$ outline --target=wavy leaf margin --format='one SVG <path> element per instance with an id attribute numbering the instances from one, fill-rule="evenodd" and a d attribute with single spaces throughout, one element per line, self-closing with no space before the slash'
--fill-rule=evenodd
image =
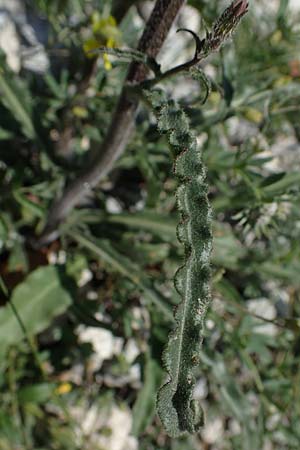
<path id="1" fill-rule="evenodd" d="M 195 383 L 194 370 L 199 363 L 199 355 L 203 333 L 203 323 L 210 300 L 210 258 L 212 246 L 212 215 L 207 193 L 206 172 L 196 138 L 189 126 L 188 118 L 176 102 L 172 100 L 168 101 L 162 91 L 146 92 L 144 93 L 152 106 L 156 116 L 160 132 L 166 134 L 174 156 L 174 173 L 178 180 L 178 187 L 176 193 L 177 204 L 181 218 L 177 228 L 177 237 L 184 247 L 185 253 L 184 265 L 179 268 L 175 276 L 175 286 L 182 300 L 175 312 L 175 326 L 169 337 L 168 342 L 163 354 L 163 363 L 169 377 L 158 392 L 157 403 L 158 414 L 168 434 L 173 437 L 177 437 L 186 432 L 194 433 L 198 431 L 203 424 L 203 414 L 200 406 L 193 398 L 193 392 Z"/>

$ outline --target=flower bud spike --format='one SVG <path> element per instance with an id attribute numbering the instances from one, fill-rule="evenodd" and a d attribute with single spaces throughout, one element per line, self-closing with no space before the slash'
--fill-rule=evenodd
<path id="1" fill-rule="evenodd" d="M 245 14 L 247 13 L 249 4 L 247 0 L 236 0 L 233 4 L 234 12 L 236 17 L 241 17 Z"/>
<path id="2" fill-rule="evenodd" d="M 232 35 L 243 16 L 247 13 L 249 4 L 248 0 L 234 0 L 229 7 L 225 9 L 225 10 L 214 24 L 211 32 L 205 42 L 204 49 L 205 47 L 205 53 L 208 54 L 212 51 L 218 50 L 223 43 Z"/>

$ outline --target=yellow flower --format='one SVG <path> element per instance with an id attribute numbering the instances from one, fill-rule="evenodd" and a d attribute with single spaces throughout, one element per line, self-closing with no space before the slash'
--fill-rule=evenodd
<path id="1" fill-rule="evenodd" d="M 72 109 L 73 114 L 77 117 L 82 119 L 87 118 L 88 114 L 88 113 L 87 109 L 81 106 L 74 106 Z"/>
<path id="2" fill-rule="evenodd" d="M 103 17 L 97 12 L 93 13 L 91 20 L 92 22 L 92 30 L 93 36 L 85 41 L 83 45 L 84 51 L 88 57 L 94 57 L 92 51 L 102 46 L 105 46 L 111 48 L 115 47 L 118 43 L 120 39 L 121 35 L 120 31 L 117 26 L 116 20 L 113 16 Z M 104 62 L 104 66 L 106 70 L 110 70 L 112 67 L 112 65 L 108 55 L 104 53 L 103 58 Z"/>
<path id="3" fill-rule="evenodd" d="M 108 71 L 112 69 L 112 65 L 108 55 L 105 53 L 104 55 L 103 53 L 103 57 L 104 65 L 105 69 Z"/>
<path id="4" fill-rule="evenodd" d="M 257 124 L 261 123 L 262 119 L 263 121 L 263 116 L 262 112 L 255 108 L 249 107 L 245 109 L 244 114 L 245 118 L 250 121 Z"/>
<path id="5" fill-rule="evenodd" d="M 65 382 L 61 384 L 55 389 L 55 393 L 59 395 L 62 395 L 68 393 L 72 390 L 72 385 L 70 383 L 66 382 Z"/>
<path id="6" fill-rule="evenodd" d="M 115 40 L 116 42 L 120 37 L 120 32 L 117 26 L 116 19 L 112 16 L 105 17 L 101 17 L 99 13 L 94 13 L 92 16 L 92 30 L 94 35 L 100 35 L 107 39 L 111 38 Z"/>
<path id="7" fill-rule="evenodd" d="M 96 56 L 92 53 L 91 52 L 96 49 L 99 48 L 100 45 L 98 40 L 94 37 L 93 37 L 86 40 L 83 45 L 83 49 L 85 53 L 88 57 L 93 57 Z"/>

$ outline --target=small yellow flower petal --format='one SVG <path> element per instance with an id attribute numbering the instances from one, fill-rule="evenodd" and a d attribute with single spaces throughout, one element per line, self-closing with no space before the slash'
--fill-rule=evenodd
<path id="1" fill-rule="evenodd" d="M 94 50 L 100 47 L 99 41 L 96 38 L 92 37 L 84 42 L 83 47 L 84 53 L 85 51 L 86 56 L 91 57 L 95 57 L 96 53 L 94 54 L 93 55 L 92 50 Z"/>
<path id="2" fill-rule="evenodd" d="M 88 110 L 86 108 L 79 106 L 74 106 L 72 109 L 73 114 L 77 117 L 80 118 L 87 118 L 88 114 Z"/>
<path id="3" fill-rule="evenodd" d="M 112 69 L 112 65 L 110 59 L 109 61 L 109 56 L 107 54 L 103 54 L 103 58 L 104 64 L 105 69 L 108 71 Z"/>
<path id="4" fill-rule="evenodd" d="M 55 393 L 59 395 L 62 395 L 68 393 L 72 390 L 72 385 L 70 383 L 66 382 L 64 382 L 56 388 Z"/>
<path id="5" fill-rule="evenodd" d="M 94 35 L 97 35 L 97 37 L 100 37 L 105 40 L 112 39 L 115 43 L 120 39 L 121 33 L 117 25 L 116 21 L 113 16 L 106 17 L 102 17 L 99 15 L 93 15 L 92 18 L 92 30 Z"/>
<path id="6" fill-rule="evenodd" d="M 258 124 L 262 121 L 263 117 L 263 116 L 262 112 L 257 109 L 249 107 L 245 109 L 244 114 L 245 118 L 250 121 L 254 123 Z"/>
<path id="7" fill-rule="evenodd" d="M 115 43 L 116 43 L 114 39 L 113 38 L 109 38 L 107 41 L 106 45 L 108 48 L 112 48 L 115 47 Z"/>

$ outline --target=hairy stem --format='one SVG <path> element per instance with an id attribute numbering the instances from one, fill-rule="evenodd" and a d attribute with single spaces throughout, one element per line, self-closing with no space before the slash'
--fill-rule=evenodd
<path id="1" fill-rule="evenodd" d="M 38 242 L 41 245 L 54 239 L 58 236 L 57 227 L 65 218 L 72 208 L 79 203 L 86 194 L 88 190 L 96 186 L 103 177 L 108 174 L 113 166 L 115 161 L 124 151 L 128 142 L 131 137 L 135 127 L 135 116 L 138 106 L 138 100 L 130 98 L 126 90 L 126 85 L 131 84 L 140 83 L 145 80 L 148 70 L 146 66 L 137 62 L 133 62 L 130 66 L 123 88 L 108 130 L 96 158 L 66 189 L 61 198 L 55 201 L 50 210 L 47 223 L 43 233 Z M 138 45 L 138 50 L 146 54 L 151 58 L 155 58 L 159 52 L 165 40 L 173 22 L 180 8 L 183 4 L 185 0 L 157 0 L 154 8 Z"/>

